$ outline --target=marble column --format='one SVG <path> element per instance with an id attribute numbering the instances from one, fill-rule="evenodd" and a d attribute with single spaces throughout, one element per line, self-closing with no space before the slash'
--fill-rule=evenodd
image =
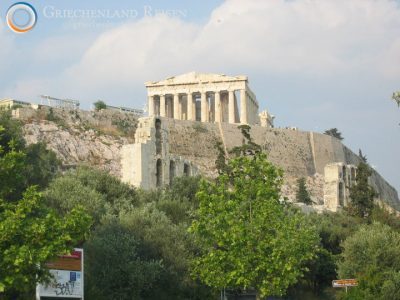
<path id="1" fill-rule="evenodd" d="M 214 105 L 215 103 L 214 116 L 214 121 L 217 122 L 221 122 L 222 120 L 221 111 L 221 106 L 220 91 L 217 91 L 216 90 L 214 99 L 215 97 Z"/>
<path id="2" fill-rule="evenodd" d="M 243 89 L 241 90 L 240 91 L 240 123 L 244 124 L 248 124 L 247 113 L 247 102 L 246 91 L 247 90 Z"/>
<path id="3" fill-rule="evenodd" d="M 178 120 L 180 119 L 179 110 L 180 112 L 179 105 L 179 94 L 174 94 L 173 97 L 173 117 L 174 119 L 178 119 Z"/>
<path id="4" fill-rule="evenodd" d="M 206 92 L 201 92 L 201 122 L 208 122 L 208 108 L 207 97 Z"/>
<path id="5" fill-rule="evenodd" d="M 215 100 L 214 95 L 209 95 L 209 108 L 208 121 L 211 122 L 215 122 Z"/>
<path id="6" fill-rule="evenodd" d="M 160 95 L 160 115 L 161 117 L 165 117 L 166 115 L 166 102 L 165 95 L 161 94 L 163 95 Z"/>
<path id="7" fill-rule="evenodd" d="M 249 124 L 254 124 L 254 119 L 253 121 L 254 115 L 254 107 L 255 107 L 253 99 L 249 96 L 249 100 L 248 102 L 250 106 L 250 108 L 248 116 L 248 120 Z"/>
<path id="8" fill-rule="evenodd" d="M 191 92 L 190 91 L 187 95 L 187 119 L 190 120 L 195 120 L 195 112 L 193 110 L 193 96 Z"/>
<path id="9" fill-rule="evenodd" d="M 148 114 L 149 116 L 153 116 L 154 114 L 154 96 L 148 96 Z"/>
<path id="10" fill-rule="evenodd" d="M 181 97 L 178 95 L 179 110 L 178 115 L 179 115 L 179 119 L 184 120 L 184 105 L 183 101 L 184 101 L 183 97 Z"/>
<path id="11" fill-rule="evenodd" d="M 234 91 L 229 91 L 228 94 L 228 119 L 229 123 L 235 123 L 235 107 L 234 103 L 235 99 L 234 95 Z"/>

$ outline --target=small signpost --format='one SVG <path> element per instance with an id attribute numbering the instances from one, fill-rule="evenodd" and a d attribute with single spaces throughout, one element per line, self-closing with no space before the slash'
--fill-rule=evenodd
<path id="1" fill-rule="evenodd" d="M 346 290 L 346 294 L 347 292 L 347 288 L 350 287 L 358 286 L 358 282 L 357 279 L 340 279 L 338 280 L 333 280 L 332 282 L 332 286 L 335 288 L 343 288 L 343 286 Z"/>
<path id="2" fill-rule="evenodd" d="M 46 265 L 55 280 L 49 284 L 38 284 L 36 291 L 36 299 L 39 300 L 43 297 L 60 298 L 58 297 L 67 298 L 84 299 L 83 260 L 83 249 L 76 249 L 69 255 L 63 255 L 54 260 L 47 263 Z"/>

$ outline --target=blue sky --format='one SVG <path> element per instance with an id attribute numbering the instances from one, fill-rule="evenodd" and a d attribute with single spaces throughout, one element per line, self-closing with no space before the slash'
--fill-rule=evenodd
<path id="1" fill-rule="evenodd" d="M 400 111 L 390 97 L 393 91 L 400 89 L 400 1 L 384 0 L 326 0 L 322 1 L 300 0 L 159 1 L 28 1 L 37 10 L 38 20 L 35 28 L 24 34 L 14 34 L 4 22 L 8 7 L 16 2 L 2 0 L 0 4 L 0 82 L 0 97 L 10 97 L 28 101 L 38 101 L 38 94 L 49 94 L 57 97 L 78 99 L 84 108 L 89 108 L 94 101 L 101 99 L 110 104 L 142 108 L 146 101 L 145 81 L 155 80 L 192 71 L 223 73 L 230 75 L 248 74 L 251 87 L 257 96 L 262 108 L 266 108 L 276 116 L 276 126 L 296 126 L 302 129 L 320 132 L 336 126 L 345 136 L 344 143 L 357 153 L 360 147 L 373 166 L 396 188 L 400 188 L 398 151 L 400 144 Z M 101 10 L 116 12 L 131 10 L 137 13 L 128 18 L 74 18 L 68 17 L 68 11 Z M 54 17 L 57 10 L 61 15 Z"/>

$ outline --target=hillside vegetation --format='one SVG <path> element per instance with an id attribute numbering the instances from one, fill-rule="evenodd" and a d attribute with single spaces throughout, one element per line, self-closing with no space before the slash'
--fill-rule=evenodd
<path id="1" fill-rule="evenodd" d="M 271 163 L 249 140 L 230 158 L 220 156 L 218 178 L 213 180 L 196 177 L 176 178 L 171 186 L 156 190 L 145 191 L 128 186 L 107 172 L 86 166 L 80 166 L 66 171 L 61 168 L 55 154 L 40 143 L 27 145 L 23 139 L 22 124 L 5 113 L 0 113 L 0 299 L 28 299 L 34 295 L 35 282 L 50 280 L 43 266 L 45 262 L 76 247 L 85 248 L 85 298 L 91 299 L 218 299 L 222 289 L 228 295 L 240 294 L 244 291 L 253 291 L 260 295 L 286 295 L 291 299 L 400 299 L 400 244 L 400 222 L 396 217 L 368 202 L 370 189 L 361 176 L 352 195 L 358 204 L 342 212 L 304 215 L 289 203 L 279 201 L 282 171 Z M 348 293 L 330 288 L 332 279 L 345 278 L 357 278 L 360 286 L 349 289 Z"/>

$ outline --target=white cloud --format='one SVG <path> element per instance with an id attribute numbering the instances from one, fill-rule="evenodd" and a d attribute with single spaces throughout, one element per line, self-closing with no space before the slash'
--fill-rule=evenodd
<path id="1" fill-rule="evenodd" d="M 286 72 L 324 76 L 333 72 L 362 71 L 380 72 L 386 76 L 400 77 L 400 70 L 395 63 L 400 60 L 400 10 L 394 1 L 357 0 L 353 1 L 312 1 L 308 0 L 288 1 L 281 0 L 263 1 L 248 1 L 232 0 L 224 3 L 213 12 L 207 24 L 202 27 L 180 20 L 163 17 L 145 18 L 135 23 L 127 24 L 102 34 L 86 52 L 81 61 L 69 69 L 67 73 L 71 79 L 76 78 L 76 82 L 91 86 L 106 84 L 119 87 L 179 73 L 194 70 L 253 70 L 264 72 Z"/>
<path id="2" fill-rule="evenodd" d="M 312 1 L 308 0 L 294 1 L 275 0 L 271 1 L 246 1 L 234 0 L 226 2 L 213 12 L 211 19 L 202 32 L 200 44 L 207 45 L 205 53 L 214 53 L 215 62 L 222 58 L 226 61 L 239 66 L 244 65 L 263 70 L 267 69 L 272 71 L 287 72 L 314 73 L 322 75 L 332 71 L 348 70 L 354 68 L 377 67 L 376 58 L 396 41 L 400 39 L 399 31 L 400 25 L 400 11 L 392 1 L 371 1 L 367 0 L 343 1 Z"/>
<path id="3" fill-rule="evenodd" d="M 115 29 L 108 31 L 101 35 L 87 51 L 80 62 L 76 65 L 71 67 L 66 73 L 72 78 L 80 77 L 87 84 L 114 84 L 121 85 L 131 84 L 136 80 L 140 80 L 149 76 L 168 74 L 170 69 L 182 68 L 191 63 L 185 60 L 187 54 L 191 52 L 192 40 L 196 35 L 197 29 L 195 25 L 185 23 L 178 19 L 173 19 L 162 16 L 151 18 L 145 18 L 137 22 L 126 24 Z"/>
<path id="4" fill-rule="evenodd" d="M 45 70 L 47 58 L 49 65 L 63 55 L 67 57 L 82 57 L 49 80 L 55 86 L 91 96 L 118 94 L 124 89 L 131 91 L 132 86 L 143 89 L 143 82 L 194 70 L 209 72 L 238 72 L 248 74 L 280 73 L 313 76 L 330 76 L 348 72 L 361 73 L 365 72 L 378 73 L 393 79 L 400 77 L 400 30 L 400 10 L 395 1 L 355 0 L 351 1 L 275 0 L 255 0 L 251 1 L 231 0 L 224 3 L 213 11 L 207 23 L 202 26 L 191 23 L 185 20 L 163 16 L 149 17 L 105 31 L 89 47 L 72 36 L 46 40 L 33 51 L 34 58 Z"/>

